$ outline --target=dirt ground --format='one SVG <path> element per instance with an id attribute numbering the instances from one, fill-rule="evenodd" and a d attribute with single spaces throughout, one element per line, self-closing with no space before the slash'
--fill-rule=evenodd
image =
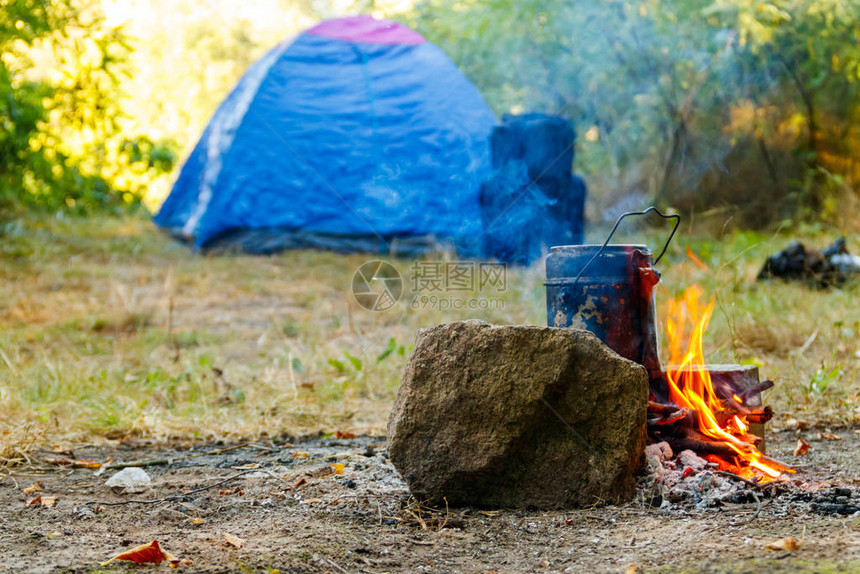
<path id="1" fill-rule="evenodd" d="M 698 510 L 691 505 L 656 508 L 635 502 L 620 506 L 567 511 L 452 509 L 427 510 L 409 497 L 408 490 L 388 460 L 383 439 L 320 437 L 298 441 L 278 440 L 240 445 L 176 445 L 168 450 L 126 440 L 113 445 L 83 446 L 67 453 L 42 452 L 27 466 L 8 473 L 0 479 L 0 572 L 120 572 L 169 568 L 102 562 L 134 546 L 156 540 L 169 552 L 194 564 L 179 567 L 189 572 L 643 572 L 860 572 L 860 515 L 830 516 L 819 513 L 799 498 L 765 498 L 757 517 L 755 504 L 728 504 L 716 509 Z M 840 486 L 852 489 L 850 502 L 860 505 L 860 434 L 850 430 L 836 431 L 844 440 L 820 440 L 820 429 L 802 433 L 813 449 L 805 458 L 792 457 L 797 434 L 790 430 L 770 435 L 769 452 L 800 467 L 792 478 L 799 490 L 813 494 Z M 110 467 L 103 471 L 52 464 L 64 460 L 111 460 L 114 468 L 122 462 L 146 461 L 152 487 L 133 495 L 115 493 L 103 483 L 118 470 Z M 786 537 L 795 537 L 803 545 L 796 551 L 767 550 L 765 545 Z M 25 503 L 39 496 L 58 498 L 54 507 Z M 243 539 L 240 549 L 228 544 L 224 533 Z M 27 494 L 22 490 L 35 484 L 42 488 Z M 169 499 L 151 504 L 127 501 Z"/>

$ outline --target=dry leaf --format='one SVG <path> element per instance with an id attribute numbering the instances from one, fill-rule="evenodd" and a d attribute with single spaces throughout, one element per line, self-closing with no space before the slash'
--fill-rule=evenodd
<path id="1" fill-rule="evenodd" d="M 237 536 L 227 532 L 224 532 L 223 535 L 225 541 L 223 546 L 231 546 L 237 548 L 241 548 L 245 545 L 245 541 Z"/>
<path id="2" fill-rule="evenodd" d="M 794 456 L 804 456 L 808 453 L 812 446 L 801 439 L 798 439 L 794 452 Z"/>
<path id="3" fill-rule="evenodd" d="M 796 539 L 792 537 L 787 537 L 766 545 L 766 549 L 773 550 L 790 551 L 799 549 L 801 547 L 801 543 Z"/>
<path id="4" fill-rule="evenodd" d="M 310 457 L 310 453 L 303 451 L 294 451 L 291 453 L 291 457 L 297 459 L 306 459 Z"/>
<path id="5" fill-rule="evenodd" d="M 823 440 L 840 441 L 844 439 L 840 436 L 834 434 L 828 433 L 820 433 L 819 437 Z"/>
<path id="6" fill-rule="evenodd" d="M 337 431 L 336 432 L 336 438 L 339 439 L 352 439 L 356 438 L 356 434 L 348 432 L 343 432 L 339 430 Z"/>
<path id="7" fill-rule="evenodd" d="M 311 499 L 304 502 L 307 504 L 320 504 L 324 502 L 322 499 L 314 498 L 316 499 Z"/>
<path id="8" fill-rule="evenodd" d="M 55 506 L 57 501 L 57 497 L 48 497 L 38 496 L 30 500 L 25 503 L 25 505 L 39 505 L 46 508 L 51 508 Z"/>
<path id="9" fill-rule="evenodd" d="M 158 564 L 173 557 L 161 549 L 157 540 L 153 540 L 148 544 L 141 545 L 119 554 L 107 561 L 102 563 L 102 567 L 114 561 L 128 561 L 136 563 L 151 563 Z"/>
<path id="10" fill-rule="evenodd" d="M 339 475 L 344 473 L 343 472 L 345 467 L 345 463 L 336 463 L 330 465 L 334 471 L 334 473 Z"/>
<path id="11" fill-rule="evenodd" d="M 36 484 L 34 484 L 29 487 L 22 489 L 22 492 L 26 494 L 30 494 L 36 491 L 41 489 L 40 485 Z"/>
<path id="12" fill-rule="evenodd" d="M 195 517 L 190 519 L 191 524 L 196 525 L 204 524 L 206 521 L 205 519 L 197 517 Z"/>
<path id="13" fill-rule="evenodd" d="M 305 478 L 301 478 L 295 482 L 291 485 L 292 489 L 296 489 L 300 486 L 306 484 L 306 482 L 307 482 Z"/>

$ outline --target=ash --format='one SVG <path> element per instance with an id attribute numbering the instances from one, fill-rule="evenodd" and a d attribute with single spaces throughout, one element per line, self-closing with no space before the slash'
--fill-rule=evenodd
<path id="1" fill-rule="evenodd" d="M 834 487 L 826 483 L 805 482 L 802 475 L 786 475 L 771 482 L 758 483 L 719 469 L 718 465 L 700 457 L 691 450 L 684 450 L 675 455 L 668 443 L 662 442 L 646 446 L 646 468 L 638 483 L 640 503 L 658 509 L 663 514 L 669 516 L 686 515 L 693 511 L 719 511 L 739 505 L 755 505 L 754 519 L 764 512 L 773 517 L 806 514 L 839 515 L 860 517 L 860 489 L 843 486 Z"/>

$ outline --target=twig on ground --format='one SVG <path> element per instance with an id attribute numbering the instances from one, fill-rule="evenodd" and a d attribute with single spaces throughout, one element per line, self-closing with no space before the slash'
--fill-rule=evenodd
<path id="1" fill-rule="evenodd" d="M 244 471 L 215 483 L 204 487 L 200 487 L 181 494 L 156 499 L 142 500 L 134 500 L 136 499 L 115 502 L 103 501 L 87 501 L 84 506 L 94 505 L 107 506 L 117 506 L 131 504 L 153 504 L 182 499 L 197 493 L 205 491 L 225 484 L 253 472 L 257 472 L 257 469 Z"/>
<path id="2" fill-rule="evenodd" d="M 762 505 L 761 500 L 755 491 L 752 491 L 752 494 L 755 500 L 756 504 L 756 510 L 752 517 L 750 518 L 748 522 L 754 521 L 760 514 L 762 510 Z"/>

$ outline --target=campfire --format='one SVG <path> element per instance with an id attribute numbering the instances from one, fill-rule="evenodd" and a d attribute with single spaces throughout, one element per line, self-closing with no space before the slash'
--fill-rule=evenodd
<path id="1" fill-rule="evenodd" d="M 691 449 L 719 466 L 720 470 L 730 471 L 748 479 L 758 478 L 767 481 L 780 477 L 783 472 L 793 472 L 792 468 L 764 455 L 760 447 L 763 443 L 763 424 L 773 416 L 769 407 L 760 407 L 760 393 L 774 384 L 770 381 L 757 382 L 758 377 L 741 376 L 751 371 L 740 366 L 706 366 L 702 341 L 714 307 L 713 301 L 703 306 L 701 288 L 695 285 L 686 290 L 680 298 L 669 302 L 666 326 L 669 351 L 669 365 L 659 379 L 652 380 L 648 419 L 649 436 L 652 440 L 668 442 L 675 452 Z M 751 432 L 754 426 L 758 428 L 760 437 Z"/>
<path id="2" fill-rule="evenodd" d="M 650 443 L 667 443 L 675 453 L 691 450 L 719 468 L 750 480 L 772 481 L 793 469 L 765 455 L 764 425 L 774 414 L 761 404 L 761 392 L 774 386 L 770 380 L 760 381 L 757 367 L 738 365 L 706 365 L 703 349 L 704 334 L 713 312 L 714 303 L 703 304 L 703 290 L 695 285 L 687 289 L 680 298 L 669 302 L 666 325 L 669 353 L 668 367 L 664 369 L 658 356 L 654 288 L 660 281 L 660 274 L 654 267 L 663 256 L 680 222 L 677 215 L 665 215 L 652 207 L 644 211 L 621 214 L 603 245 L 554 246 L 546 261 L 547 314 L 549 326 L 581 328 L 591 331 L 621 356 L 643 365 L 649 373 L 650 387 L 647 423 Z M 651 212 L 675 221 L 675 227 L 657 258 L 643 245 L 609 244 L 610 240 L 623 219 L 631 215 L 643 215 Z M 688 254 L 700 267 L 705 265 L 688 250 Z"/>

